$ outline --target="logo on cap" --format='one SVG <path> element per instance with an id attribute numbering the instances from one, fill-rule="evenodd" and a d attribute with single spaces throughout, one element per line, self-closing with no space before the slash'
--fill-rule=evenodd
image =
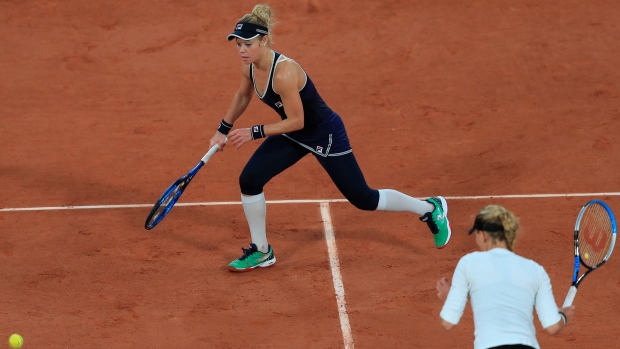
<path id="1" fill-rule="evenodd" d="M 236 30 L 241 30 L 243 25 L 244 24 L 240 23 L 238 25 L 237 23 Z"/>

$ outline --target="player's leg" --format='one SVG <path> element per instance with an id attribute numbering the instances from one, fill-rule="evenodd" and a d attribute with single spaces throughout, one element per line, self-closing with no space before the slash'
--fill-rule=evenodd
<path id="1" fill-rule="evenodd" d="M 436 248 L 442 248 L 447 244 L 451 234 L 449 222 L 447 218 L 447 204 L 443 197 L 436 197 L 425 200 L 419 200 L 395 190 L 387 189 L 374 190 L 368 186 L 353 153 L 333 157 L 327 157 L 315 156 L 343 195 L 356 207 L 363 210 L 377 210 L 403 212 L 410 212 L 418 215 L 422 221 L 427 223 L 434 237 Z"/>
<path id="2" fill-rule="evenodd" d="M 277 175 L 297 162 L 309 152 L 282 136 L 273 136 L 265 139 L 252 156 L 244 168 L 239 178 L 239 182 L 241 190 L 241 199 L 245 215 L 249 226 L 252 242 L 248 249 L 242 248 L 243 255 L 229 264 L 229 271 L 248 271 L 258 267 L 266 267 L 275 263 L 275 257 L 272 246 L 268 244 L 266 233 L 266 202 L 263 190 L 264 185 Z"/>
<path id="3" fill-rule="evenodd" d="M 252 242 L 256 244 L 259 251 L 267 252 L 268 248 L 266 233 L 266 201 L 263 191 L 263 187 L 274 177 L 296 163 L 307 154 L 306 150 L 282 136 L 267 137 L 251 157 L 241 173 L 239 179 L 242 201 L 244 210 L 249 226 L 252 237 Z"/>
<path id="4" fill-rule="evenodd" d="M 412 197 L 392 189 L 381 189 L 379 203 L 376 210 L 395 211 L 406 211 L 415 213 L 419 215 L 421 221 L 426 222 L 433 235 L 435 242 L 437 248 L 442 248 L 448 243 L 451 236 L 451 227 L 447 216 L 448 212 L 448 206 L 446 200 L 440 196 L 428 198 L 424 201 L 413 198 Z"/>

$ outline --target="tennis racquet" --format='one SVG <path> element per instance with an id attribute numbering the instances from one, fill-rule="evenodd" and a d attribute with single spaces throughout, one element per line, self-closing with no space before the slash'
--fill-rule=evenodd
<path id="1" fill-rule="evenodd" d="M 166 190 L 154 205 L 146 219 L 145 225 L 145 229 L 149 230 L 155 227 L 170 211 L 189 184 L 194 177 L 203 166 L 218 150 L 219 146 L 216 144 L 209 149 L 209 150 L 195 167 L 186 174 L 178 179 L 170 186 Z"/>
<path id="2" fill-rule="evenodd" d="M 579 285 L 587 275 L 598 268 L 606 262 L 612 253 L 615 244 L 617 227 L 615 218 L 609 206 L 600 200 L 592 200 L 585 204 L 580 211 L 576 223 L 574 231 L 574 269 L 572 282 L 562 308 L 572 305 L 574 299 Z M 586 269 L 585 273 L 578 277 L 579 269 L 582 264 Z"/>

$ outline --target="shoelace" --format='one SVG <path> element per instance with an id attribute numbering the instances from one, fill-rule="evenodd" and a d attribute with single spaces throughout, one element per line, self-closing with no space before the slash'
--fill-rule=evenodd
<path id="1" fill-rule="evenodd" d="M 239 260 L 243 260 L 247 258 L 251 255 L 256 252 L 259 252 L 255 249 L 253 249 L 250 245 L 250 248 L 246 248 L 248 249 L 242 247 L 243 254 L 239 259 Z"/>
<path id="2" fill-rule="evenodd" d="M 420 219 L 421 221 L 426 223 L 433 234 L 437 234 L 439 231 L 438 227 L 437 226 L 433 220 L 432 217 L 431 213 L 427 213 L 420 217 Z"/>

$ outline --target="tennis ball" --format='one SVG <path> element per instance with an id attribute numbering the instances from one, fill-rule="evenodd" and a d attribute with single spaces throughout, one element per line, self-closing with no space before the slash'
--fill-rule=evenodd
<path id="1" fill-rule="evenodd" d="M 23 337 L 18 334 L 14 334 L 10 336 L 8 341 L 11 348 L 16 348 L 14 349 L 21 348 L 24 342 Z"/>
<path id="2" fill-rule="evenodd" d="M 589 254 L 586 252 L 584 256 L 584 257 L 586 260 L 589 259 Z"/>

